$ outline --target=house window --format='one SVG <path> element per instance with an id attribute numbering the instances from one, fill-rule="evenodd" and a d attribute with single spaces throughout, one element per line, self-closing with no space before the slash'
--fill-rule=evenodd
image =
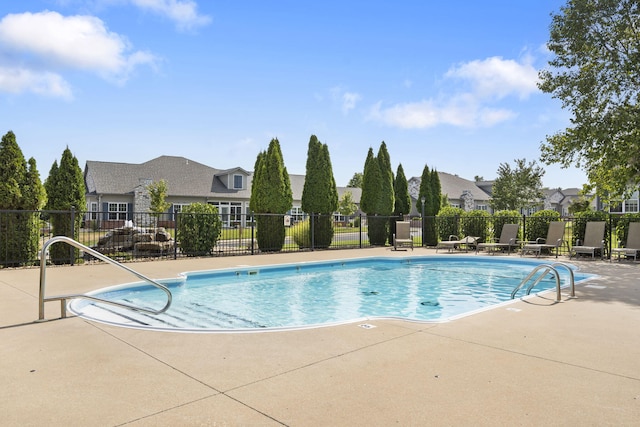
<path id="1" fill-rule="evenodd" d="M 242 210 L 242 202 L 212 202 L 211 204 L 217 207 L 223 224 L 223 226 L 229 227 L 230 226 L 236 226 L 242 224 L 243 217 Z"/>
<path id="2" fill-rule="evenodd" d="M 624 209 L 626 213 L 636 213 L 640 210 L 638 210 L 639 206 L 638 199 L 632 199 L 628 200 L 625 200 L 625 205 Z"/>
<path id="3" fill-rule="evenodd" d="M 90 202 L 90 206 L 89 211 L 90 209 L 89 218 L 91 220 L 97 220 L 98 218 L 98 203 L 96 202 Z"/>
<path id="4" fill-rule="evenodd" d="M 233 176 L 234 182 L 234 189 L 242 189 L 243 187 L 243 176 L 241 175 L 235 175 Z"/>
<path id="5" fill-rule="evenodd" d="M 488 210 L 488 206 L 486 205 L 477 205 L 476 208 L 476 210 L 486 211 Z"/>
<path id="6" fill-rule="evenodd" d="M 128 209 L 127 207 L 127 203 L 108 203 L 108 220 L 127 220 L 127 213 Z"/>
<path id="7" fill-rule="evenodd" d="M 295 222 L 303 221 L 305 217 L 305 215 L 301 207 L 292 207 L 290 211 L 289 211 L 291 218 L 292 221 Z"/>

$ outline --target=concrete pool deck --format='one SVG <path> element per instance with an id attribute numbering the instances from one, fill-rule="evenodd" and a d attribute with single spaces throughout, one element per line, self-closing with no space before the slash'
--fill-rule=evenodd
<path id="1" fill-rule="evenodd" d="M 367 320 L 373 328 L 359 327 L 361 323 L 286 332 L 195 334 L 145 331 L 103 325 L 76 317 L 37 323 L 39 269 L 0 269 L 0 425 L 129 426 L 227 426 L 548 425 L 638 425 L 640 415 L 640 263 L 571 260 L 583 270 L 601 276 L 576 288 L 578 298 L 555 304 L 553 292 L 446 323 L 428 324 L 391 320 Z M 153 278 L 169 278 L 183 271 L 371 256 L 435 255 L 435 251 L 421 248 L 404 253 L 383 248 L 131 263 L 126 265 Z M 89 291 L 101 287 L 138 280 L 108 264 L 47 268 L 47 295 Z M 59 318 L 60 303 L 46 303 L 46 319 Z"/>

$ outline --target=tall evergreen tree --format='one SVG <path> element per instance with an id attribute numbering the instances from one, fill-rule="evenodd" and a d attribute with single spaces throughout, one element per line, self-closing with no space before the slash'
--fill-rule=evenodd
<path id="1" fill-rule="evenodd" d="M 391 170 L 389 154 L 386 149 L 386 144 L 382 142 L 376 158 L 373 154 L 373 150 L 370 147 L 367 157 L 363 174 L 363 183 L 361 201 L 361 208 L 367 215 L 369 241 L 374 245 L 385 245 L 389 232 L 389 217 L 393 211 L 394 205 L 393 182 L 393 173 Z"/>
<path id="2" fill-rule="evenodd" d="M 54 235 L 68 236 L 77 240 L 82 219 L 82 212 L 86 207 L 84 177 L 77 160 L 68 147 L 63 152 L 59 166 L 55 160 L 45 183 L 48 198 L 46 208 L 50 210 L 68 211 L 72 209 L 76 210 L 73 222 L 70 213 L 53 213 L 51 217 L 52 229 Z M 51 246 L 50 254 L 52 262 L 58 264 L 73 263 L 78 255 L 78 250 L 70 247 L 65 244 L 57 243 Z"/>
<path id="3" fill-rule="evenodd" d="M 309 230 L 314 247 L 325 248 L 329 246 L 333 237 L 333 213 L 338 209 L 338 196 L 329 153 L 327 145 L 320 142 L 315 135 L 311 135 L 308 147 L 305 181 L 302 196 L 302 210 L 307 213 L 313 215 L 313 226 Z"/>
<path id="4" fill-rule="evenodd" d="M 411 210 L 411 199 L 408 190 L 408 183 L 401 163 L 399 164 L 394 182 L 394 210 L 393 214 L 399 218 L 404 215 L 408 215 Z"/>
<path id="5" fill-rule="evenodd" d="M 252 210 L 258 214 L 256 218 L 257 224 L 257 235 L 258 245 L 262 251 L 278 251 L 283 248 L 285 237 L 285 229 L 283 216 L 292 206 L 293 199 L 289 176 L 284 163 L 278 139 L 273 138 L 266 153 L 262 152 L 258 154 L 256 161 L 250 202 Z"/>
<path id="6" fill-rule="evenodd" d="M 0 245 L 0 263 L 10 266 L 17 266 L 37 259 L 39 227 L 38 213 L 34 212 L 42 207 L 45 197 L 34 158 L 29 159 L 28 168 L 23 154 L 17 143 L 15 135 L 11 130 L 1 138 L 0 147 L 0 209 L 19 211 L 25 211 L 8 213 L 0 217 L 0 234 L 2 238 Z"/>

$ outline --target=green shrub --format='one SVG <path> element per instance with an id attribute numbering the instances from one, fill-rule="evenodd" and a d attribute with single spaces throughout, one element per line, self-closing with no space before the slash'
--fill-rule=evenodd
<path id="1" fill-rule="evenodd" d="M 213 205 L 202 203 L 194 203 L 184 207 L 178 216 L 177 233 L 177 240 L 183 253 L 189 256 L 198 256 L 211 254 L 212 250 L 221 234 L 222 223 L 218 213 L 218 209 Z"/>
<path id="2" fill-rule="evenodd" d="M 311 248 L 310 229 L 310 220 L 305 218 L 305 220 L 297 223 L 291 227 L 291 235 L 297 245 L 301 248 Z"/>
<path id="3" fill-rule="evenodd" d="M 449 240 L 449 235 L 454 235 L 460 238 L 461 217 L 464 213 L 464 209 L 448 206 L 444 206 L 437 215 L 437 228 L 440 241 L 441 240 Z"/>
<path id="4" fill-rule="evenodd" d="M 488 212 L 480 210 L 474 210 L 472 211 L 466 211 L 462 216 L 462 235 L 469 236 L 478 237 L 480 242 L 487 242 L 489 224 L 491 216 Z"/>
<path id="5" fill-rule="evenodd" d="M 560 220 L 560 214 L 554 210 L 541 210 L 536 212 L 526 219 L 525 228 L 525 240 L 530 241 L 534 241 L 539 238 L 546 239 L 548 233 L 549 223 Z"/>

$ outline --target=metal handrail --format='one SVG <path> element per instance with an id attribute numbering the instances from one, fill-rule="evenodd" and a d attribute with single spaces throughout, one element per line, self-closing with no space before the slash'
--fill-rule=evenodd
<path id="1" fill-rule="evenodd" d="M 551 265 L 547 264 L 540 264 L 534 268 L 530 274 L 526 276 L 516 288 L 515 287 L 511 294 L 511 299 L 515 299 L 515 294 L 540 270 L 545 269 L 545 271 L 528 287 L 527 292 L 528 296 L 532 288 L 536 285 L 545 277 L 548 272 L 553 272 L 554 276 L 556 280 L 556 302 L 561 302 L 560 279 L 559 274 L 557 270 Z"/>
<path id="2" fill-rule="evenodd" d="M 156 315 L 164 312 L 169 308 L 172 302 L 172 295 L 170 290 L 165 286 L 104 255 L 101 253 L 78 242 L 66 236 L 56 236 L 45 242 L 41 250 L 40 261 L 40 279 L 39 302 L 39 321 L 43 321 L 45 316 L 44 306 L 45 302 L 61 300 L 61 318 L 66 317 L 66 307 L 65 302 L 69 299 L 87 299 L 104 303 L 135 311 Z M 63 242 L 82 250 L 94 257 L 123 269 L 165 292 L 167 296 L 167 302 L 162 309 L 157 310 L 134 306 L 104 299 L 84 294 L 75 294 L 61 295 L 45 298 L 46 276 L 46 251 L 49 246 L 57 242 Z"/>
<path id="3" fill-rule="evenodd" d="M 566 268 L 569 273 L 570 283 L 570 296 L 571 298 L 575 298 L 575 277 L 573 269 L 567 264 L 562 262 L 556 262 L 550 265 L 553 267 L 562 267 Z"/>

